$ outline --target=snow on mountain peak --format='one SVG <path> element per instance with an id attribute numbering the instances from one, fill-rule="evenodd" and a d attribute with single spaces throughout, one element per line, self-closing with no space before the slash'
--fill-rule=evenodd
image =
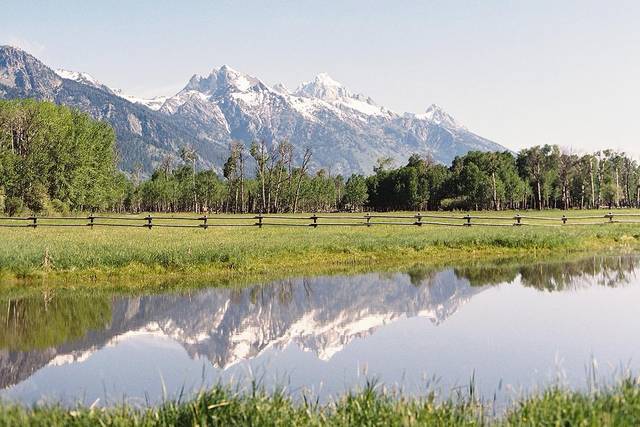
<path id="1" fill-rule="evenodd" d="M 220 79 L 228 86 L 230 86 L 242 92 L 246 91 L 259 82 L 259 80 L 255 78 L 245 74 L 239 72 L 224 64 L 218 71 L 217 73 Z"/>
<path id="2" fill-rule="evenodd" d="M 87 73 L 83 72 L 72 71 L 64 69 L 56 69 L 55 72 L 58 76 L 64 79 L 70 80 L 108 91 L 108 92 L 113 93 L 111 89 L 99 81 L 91 75 Z"/>
<path id="3" fill-rule="evenodd" d="M 450 127 L 463 127 L 459 124 L 458 124 L 454 117 L 447 113 L 443 108 L 436 104 L 432 104 L 426 109 L 425 113 L 421 114 L 416 114 L 415 117 L 421 119 L 427 120 L 439 125 L 442 125 Z"/>
<path id="4" fill-rule="evenodd" d="M 332 78 L 326 73 L 320 73 L 311 81 L 302 83 L 295 92 L 295 95 L 310 98 L 318 98 L 330 102 L 339 100 L 342 98 L 349 98 L 353 97 L 353 94 L 341 84 Z"/>
<path id="5" fill-rule="evenodd" d="M 271 88 L 276 92 L 285 95 L 291 94 L 290 93 L 286 86 L 282 83 L 277 83 Z"/>
<path id="6" fill-rule="evenodd" d="M 302 83 L 294 93 L 295 96 L 314 99 L 318 99 L 343 109 L 353 110 L 367 116 L 377 116 L 391 114 L 389 110 L 379 106 L 369 97 L 352 92 L 336 80 L 326 73 L 320 73 L 311 81 Z"/>
<path id="7" fill-rule="evenodd" d="M 125 94 L 122 90 L 118 89 L 114 89 L 113 93 L 122 98 L 130 102 L 143 105 L 155 111 L 159 110 L 169 97 L 167 96 L 158 96 L 148 99 L 138 97 L 131 95 Z"/>
<path id="8" fill-rule="evenodd" d="M 72 80 L 79 83 L 91 86 L 117 96 L 132 103 L 143 105 L 153 110 L 159 110 L 168 97 L 164 96 L 159 96 L 149 99 L 142 98 L 126 94 L 121 89 L 113 89 L 102 83 L 90 74 L 82 72 L 73 71 L 62 69 L 58 69 L 54 72 L 63 79 Z"/>
<path id="9" fill-rule="evenodd" d="M 343 85 L 339 82 L 334 79 L 327 73 L 323 72 L 324 73 L 320 73 L 314 78 L 314 82 L 327 86 L 342 87 Z"/>
<path id="10" fill-rule="evenodd" d="M 222 71 L 230 73 L 239 74 L 241 74 L 233 68 L 227 64 L 223 64 L 219 69 L 220 70 L 215 70 L 214 68 L 214 71 Z"/>
<path id="11" fill-rule="evenodd" d="M 65 79 L 77 81 L 81 80 L 85 80 L 92 83 L 99 83 L 94 77 L 87 73 L 80 72 L 63 69 L 54 70 L 57 75 Z"/>
<path id="12" fill-rule="evenodd" d="M 214 68 L 209 75 L 205 77 L 198 75 L 193 75 L 183 91 L 197 91 L 209 95 L 213 95 L 222 91 L 233 91 L 246 92 L 261 81 L 256 78 L 240 72 L 225 64 L 219 68 Z"/>
<path id="13" fill-rule="evenodd" d="M 210 75 L 216 75 L 220 79 L 230 81 L 234 81 L 238 79 L 247 78 L 244 75 L 231 67 L 225 64 L 220 67 L 221 68 L 216 68 L 212 69 Z"/>

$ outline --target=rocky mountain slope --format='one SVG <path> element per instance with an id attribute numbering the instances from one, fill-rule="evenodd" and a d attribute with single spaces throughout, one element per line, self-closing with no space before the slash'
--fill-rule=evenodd
<path id="1" fill-rule="evenodd" d="M 189 144 L 194 146 L 200 157 L 201 164 L 206 168 L 222 162 L 226 155 L 227 146 L 221 142 L 198 138 L 191 129 L 165 115 L 137 103 L 133 103 L 116 94 L 110 89 L 86 74 L 63 72 L 64 78 L 27 53 L 15 48 L 4 46 L 0 49 L 0 99 L 31 98 L 50 101 L 74 107 L 86 112 L 96 119 L 107 121 L 112 125 L 116 133 L 121 166 L 125 170 L 131 170 L 138 161 L 148 172 L 167 156 L 177 157 L 180 147 Z"/>

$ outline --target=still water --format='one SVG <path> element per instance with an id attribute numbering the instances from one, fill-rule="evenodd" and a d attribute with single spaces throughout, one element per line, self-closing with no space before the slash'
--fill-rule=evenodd
<path id="1" fill-rule="evenodd" d="M 304 393 L 326 400 L 373 379 L 413 395 L 435 390 L 446 396 L 467 386 L 472 378 L 478 390 L 487 398 L 505 399 L 556 382 L 583 389 L 595 369 L 597 377 L 610 378 L 628 371 L 640 373 L 640 280 L 636 274 L 640 260 L 636 255 L 617 256 L 595 256 L 572 261 L 451 268 L 436 271 L 417 268 L 405 273 L 384 273 L 291 279 L 239 289 L 214 288 L 183 294 L 165 294 L 137 297 L 109 296 L 75 296 L 69 292 L 45 293 L 19 299 L 0 299 L 0 399 L 28 403 L 48 401 L 107 405 L 117 403 L 153 403 L 217 383 L 245 384 L 254 378 L 267 387 L 284 386 L 294 394 Z"/>

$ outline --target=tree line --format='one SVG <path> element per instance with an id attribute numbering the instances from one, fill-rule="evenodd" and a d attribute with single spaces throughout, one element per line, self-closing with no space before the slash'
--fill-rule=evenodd
<path id="1" fill-rule="evenodd" d="M 404 166 L 394 166 L 391 158 L 380 159 L 371 175 L 333 175 L 324 169 L 312 169 L 312 153 L 310 148 L 299 154 L 286 140 L 274 143 L 258 141 L 247 147 L 239 141 L 230 144 L 228 157 L 220 171 L 198 168 L 197 153 L 188 146 L 183 147 L 178 156 L 164 158 L 149 177 L 144 177 L 140 164 L 128 176 L 118 170 L 114 131 L 106 124 L 68 107 L 30 100 L 0 101 L 0 209 L 10 215 L 26 212 L 65 213 L 70 211 L 159 212 L 190 212 L 279 213 L 376 210 L 479 210 L 622 207 L 640 207 L 640 168 L 637 162 L 626 154 L 608 150 L 582 155 L 566 152 L 553 145 L 531 147 L 518 152 L 471 152 L 455 158 L 450 166 L 439 164 L 428 156 L 412 155 Z"/>
<path id="2" fill-rule="evenodd" d="M 628 155 L 612 150 L 606 150 L 580 155 L 563 151 L 557 145 L 544 145 L 524 149 L 516 154 L 509 152 L 485 152 L 473 151 L 455 158 L 451 166 L 447 167 L 416 155 L 412 156 L 406 165 L 397 169 L 385 167 L 388 160 L 380 161 L 373 175 L 366 179 L 369 198 L 362 205 L 378 210 L 450 210 L 454 209 L 469 210 L 537 209 L 581 209 L 607 207 L 640 207 L 640 168 L 637 162 Z"/>

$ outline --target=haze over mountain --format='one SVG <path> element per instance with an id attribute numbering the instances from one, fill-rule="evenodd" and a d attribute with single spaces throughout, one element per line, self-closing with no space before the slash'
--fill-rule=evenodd
<path id="1" fill-rule="evenodd" d="M 28 53 L 12 47 L 4 46 L 0 48 L 0 97 L 45 99 L 77 108 L 112 124 L 116 132 L 122 168 L 130 171 L 138 161 L 148 173 L 166 156 L 177 157 L 181 147 L 189 143 L 197 150 L 200 167 L 220 168 L 227 156 L 228 145 L 233 140 L 243 141 L 247 146 L 254 141 L 263 140 L 270 144 L 287 139 L 294 147 L 295 160 L 299 161 L 307 146 L 313 151 L 312 169 L 324 168 L 333 173 L 371 173 L 379 157 L 390 157 L 398 164 L 404 163 L 411 154 L 427 155 L 442 163 L 450 163 L 454 157 L 472 150 L 501 151 L 505 148 L 468 130 L 435 103 L 419 114 L 407 113 L 399 114 L 375 103 L 370 97 L 353 92 L 323 72 L 291 92 L 279 84 L 269 86 L 259 79 L 225 65 L 204 76 L 194 75 L 180 92 L 168 98 L 143 99 L 130 96 L 103 84 L 94 77 L 82 72 L 63 70 L 54 71 Z"/>

